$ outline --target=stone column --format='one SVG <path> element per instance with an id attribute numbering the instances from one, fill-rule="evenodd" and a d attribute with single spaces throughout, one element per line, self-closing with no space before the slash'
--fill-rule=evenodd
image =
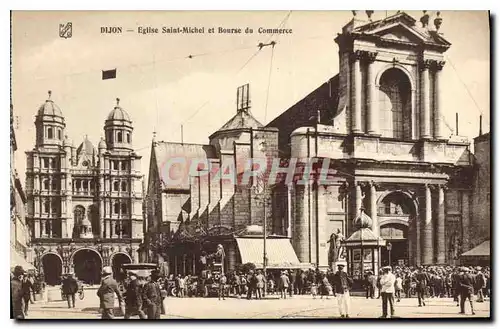
<path id="1" fill-rule="evenodd" d="M 355 216 L 358 216 L 359 213 L 362 205 L 362 195 L 361 184 L 360 182 L 356 182 L 355 187 L 355 208 L 356 206 L 355 212 Z"/>
<path id="2" fill-rule="evenodd" d="M 100 224 L 99 236 L 100 238 L 104 238 L 104 214 L 105 204 L 105 200 L 101 200 L 99 203 L 99 226 Z"/>
<path id="3" fill-rule="evenodd" d="M 427 183 L 425 186 L 425 212 L 424 221 L 422 227 L 422 240 L 423 244 L 422 249 L 422 264 L 429 264 L 433 263 L 433 254 L 434 256 L 433 247 L 433 234 L 432 211 L 432 207 L 431 188 Z"/>
<path id="4" fill-rule="evenodd" d="M 292 213 L 293 209 L 293 204 L 292 194 L 293 184 L 291 183 L 289 184 L 288 185 L 287 191 L 288 205 L 288 211 L 287 216 L 288 214 L 287 233 L 287 237 L 290 239 L 292 236 L 292 223 L 293 217 Z"/>
<path id="5" fill-rule="evenodd" d="M 380 229 L 377 216 L 377 197 L 376 186 L 374 182 L 370 182 L 370 213 L 372 220 L 372 230 L 376 236 L 380 236 Z"/>
<path id="6" fill-rule="evenodd" d="M 360 62 L 361 52 L 357 51 L 352 54 L 353 72 L 352 76 L 353 78 L 353 82 L 352 86 L 353 88 L 351 102 L 351 116 L 352 120 L 351 125 L 351 131 L 354 133 L 358 133 L 362 132 L 361 121 L 362 92 L 361 81 L 361 75 Z"/>
<path id="7" fill-rule="evenodd" d="M 441 72 L 444 62 L 435 62 L 435 70 L 434 93 L 434 137 L 437 139 L 443 139 L 444 137 L 442 129 L 443 111 L 443 107 L 441 93 L 442 91 L 440 87 L 440 80 Z"/>
<path id="8" fill-rule="evenodd" d="M 40 225 L 41 223 L 41 237 L 47 237 L 46 230 L 46 220 L 44 219 L 42 219 Z"/>
<path id="9" fill-rule="evenodd" d="M 34 223 L 34 238 L 39 238 L 40 236 L 40 220 L 38 219 L 36 219 Z"/>
<path id="10" fill-rule="evenodd" d="M 463 233 L 462 240 L 462 251 L 465 252 L 469 250 L 470 242 L 470 237 L 469 233 L 471 229 L 470 222 L 470 211 L 469 196 L 469 192 L 468 190 L 464 190 L 463 192 L 462 190 L 462 235 Z"/>
<path id="11" fill-rule="evenodd" d="M 294 187 L 295 205 L 294 209 L 295 213 L 295 219 L 293 237 L 292 241 L 294 246 L 295 251 L 300 261 L 305 263 L 310 262 L 309 255 L 309 241 L 308 206 L 307 189 L 307 185 L 298 185 Z"/>
<path id="12" fill-rule="evenodd" d="M 375 78 L 374 71 L 374 65 L 373 63 L 376 58 L 377 54 L 376 52 L 367 52 L 367 60 L 368 64 L 367 75 L 367 93 L 368 123 L 368 133 L 372 135 L 379 135 L 379 117 L 378 96 Z"/>
<path id="13" fill-rule="evenodd" d="M 422 118 L 420 123 L 421 129 L 421 137 L 427 139 L 431 139 L 430 126 L 431 128 L 430 95 L 429 68 L 430 64 L 430 60 L 426 60 L 421 63 L 421 95 L 420 99 L 421 111 Z"/>
<path id="14" fill-rule="evenodd" d="M 236 248 L 235 243 L 230 243 L 228 246 L 227 258 L 228 264 L 228 268 L 226 271 L 226 272 L 234 270 L 236 265 Z"/>
<path id="15" fill-rule="evenodd" d="M 437 210 L 438 214 L 437 223 L 437 238 L 436 236 L 437 244 L 437 255 L 436 259 L 438 264 L 444 264 L 446 260 L 446 251 L 445 242 L 446 244 L 445 235 L 445 209 L 444 190 L 444 186 L 440 185 L 438 188 L 438 201 Z"/>

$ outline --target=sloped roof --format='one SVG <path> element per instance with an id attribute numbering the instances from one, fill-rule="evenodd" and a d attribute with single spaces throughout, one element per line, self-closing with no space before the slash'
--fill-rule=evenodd
<path id="1" fill-rule="evenodd" d="M 250 128 L 261 128 L 264 126 L 248 112 L 244 111 L 238 111 L 238 113 L 222 126 L 218 131 L 231 130 L 235 129 Z"/>
<path id="2" fill-rule="evenodd" d="M 370 245 L 385 245 L 385 240 L 375 235 L 375 233 L 369 228 L 360 228 L 360 229 L 354 232 L 349 238 L 345 240 L 345 244 L 348 245 L 358 245 L 362 244 L 367 246 Z"/>
<path id="3" fill-rule="evenodd" d="M 79 146 L 77 149 L 77 153 L 79 156 L 81 152 L 84 151 L 88 155 L 93 155 L 95 151 L 95 148 L 88 138 L 87 135 L 84 140 Z"/>
<path id="4" fill-rule="evenodd" d="M 300 267 L 301 264 L 289 240 L 285 238 L 268 238 L 266 241 L 267 268 L 293 268 Z M 257 268 L 263 268 L 263 240 L 260 236 L 259 238 L 236 238 L 237 243 L 240 253 L 242 263 L 254 263 Z"/>
<path id="5" fill-rule="evenodd" d="M 474 257 L 485 256 L 489 257 L 490 255 L 491 249 L 490 244 L 490 240 L 487 240 L 480 244 L 474 248 L 462 254 L 461 257 Z"/>
<path id="6" fill-rule="evenodd" d="M 153 150 L 159 175 L 164 189 L 189 189 L 190 185 L 188 173 L 189 167 L 192 161 L 204 159 L 216 158 L 216 152 L 212 145 L 166 142 L 155 142 L 153 145 Z M 169 174 L 168 169 L 173 170 L 173 168 L 167 168 L 167 164 L 176 162 L 182 165 L 182 170 L 185 170 L 183 177 L 181 172 L 170 173 L 173 177 L 168 177 Z M 171 183 L 173 180 L 180 182 Z"/>

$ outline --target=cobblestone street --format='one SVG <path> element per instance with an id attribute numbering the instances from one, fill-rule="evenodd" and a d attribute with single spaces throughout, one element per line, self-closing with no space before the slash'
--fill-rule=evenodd
<path id="1" fill-rule="evenodd" d="M 310 296 L 295 296 L 284 300 L 279 299 L 251 300 L 230 298 L 220 301 L 216 298 L 167 298 L 166 302 L 167 308 L 167 315 L 162 315 L 162 319 L 269 319 L 340 318 L 336 298 L 324 299 L 314 299 Z M 28 318 L 33 319 L 95 319 L 101 317 L 98 313 L 98 298 L 89 292 L 83 301 L 77 301 L 76 309 L 68 309 L 65 302 L 59 301 L 46 303 L 38 302 L 32 305 Z M 407 318 L 473 317 L 470 313 L 470 309 L 466 306 L 467 315 L 458 314 L 459 309 L 451 298 L 429 299 L 425 307 L 417 307 L 417 298 L 403 299 L 395 305 L 396 317 Z M 381 299 L 366 299 L 362 297 L 352 297 L 350 316 L 354 318 L 378 318 L 381 314 Z M 482 303 L 475 303 L 476 313 L 475 317 L 488 317 L 490 310 L 490 301 Z"/>

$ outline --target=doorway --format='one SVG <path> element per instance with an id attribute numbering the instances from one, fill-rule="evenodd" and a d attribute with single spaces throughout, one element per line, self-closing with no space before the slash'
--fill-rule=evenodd
<path id="1" fill-rule="evenodd" d="M 112 259 L 113 278 L 118 281 L 122 281 L 126 278 L 126 274 L 122 267 L 123 264 L 128 264 L 132 262 L 130 257 L 129 256 L 125 254 L 120 252 L 115 254 Z"/>
<path id="2" fill-rule="evenodd" d="M 52 286 L 58 285 L 61 283 L 62 273 L 62 262 L 61 258 L 57 255 L 52 253 L 48 253 L 44 255 L 43 254 L 41 264 L 42 262 L 42 267 L 45 283 Z"/>
<path id="3" fill-rule="evenodd" d="M 91 285 L 95 284 L 99 284 L 101 278 L 102 264 L 101 258 L 99 254 L 95 251 L 90 249 L 81 249 L 76 251 L 73 257 L 74 270 L 76 278 L 86 283 Z"/>

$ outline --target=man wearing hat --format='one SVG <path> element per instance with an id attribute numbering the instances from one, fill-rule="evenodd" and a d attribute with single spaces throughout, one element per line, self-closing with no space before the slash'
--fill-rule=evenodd
<path id="1" fill-rule="evenodd" d="M 389 303 L 391 317 L 395 316 L 394 315 L 394 303 L 395 281 L 395 277 L 390 266 L 386 266 L 382 268 L 383 274 L 380 281 L 381 285 L 381 290 L 380 290 L 382 298 L 382 318 L 387 318 L 388 316 L 387 307 Z"/>
<path id="2" fill-rule="evenodd" d="M 129 282 L 126 289 L 125 296 L 125 313 L 124 318 L 128 319 L 132 316 L 138 315 L 141 320 L 147 318 L 142 309 L 143 304 L 142 301 L 142 290 L 139 282 L 138 277 L 140 273 L 131 271 L 127 274 L 129 274 Z"/>
<path id="3" fill-rule="evenodd" d="M 479 265 L 476 269 L 475 284 L 477 292 L 477 298 L 476 302 L 480 303 L 484 302 L 484 300 L 483 289 L 486 288 L 486 280 L 485 276 L 482 272 L 482 269 Z"/>
<path id="4" fill-rule="evenodd" d="M 414 280 L 416 284 L 416 290 L 418 299 L 419 307 L 426 306 L 424 298 L 426 289 L 429 281 L 429 277 L 428 274 L 423 271 L 423 267 L 421 265 L 418 269 L 418 271 L 414 277 Z"/>
<path id="5" fill-rule="evenodd" d="M 289 286 L 290 286 L 290 281 L 287 275 L 286 276 L 286 271 L 282 271 L 280 278 L 280 294 L 281 294 L 280 298 L 286 299 Z"/>
<path id="6" fill-rule="evenodd" d="M 465 267 L 462 270 L 464 274 L 460 274 L 458 284 L 459 284 L 460 304 L 460 314 L 465 314 L 465 299 L 469 299 L 471 310 L 472 315 L 475 314 L 474 310 L 472 297 L 474 293 L 474 279 L 469 272 L 469 268 Z"/>
<path id="7" fill-rule="evenodd" d="M 22 280 L 25 273 L 24 269 L 19 265 L 14 268 L 13 274 L 13 278 L 11 280 L 11 317 L 15 319 L 25 319 L 24 308 L 24 301 L 23 296 L 24 294 L 22 284 Z"/>
<path id="8" fill-rule="evenodd" d="M 161 315 L 161 310 L 162 302 L 161 291 L 160 287 L 158 283 L 159 275 L 159 271 L 153 270 L 151 273 L 147 283 L 143 286 L 143 292 L 142 296 L 144 305 L 146 309 L 147 319 L 160 319 Z"/>
<path id="9" fill-rule="evenodd" d="M 77 293 L 78 289 L 78 284 L 74 277 L 72 272 L 71 272 L 67 274 L 62 283 L 62 291 L 65 296 L 67 300 L 68 308 L 75 308 L 75 294 Z"/>
<path id="10" fill-rule="evenodd" d="M 102 311 L 102 319 L 113 319 L 114 317 L 113 311 L 115 302 L 115 294 L 117 296 L 122 313 L 125 313 L 122 295 L 118 287 L 117 282 L 113 279 L 112 274 L 112 268 L 108 266 L 103 268 L 101 285 L 97 292 L 97 294 L 100 299 L 100 307 Z"/>
<path id="11" fill-rule="evenodd" d="M 350 300 L 350 294 L 349 292 L 352 287 L 353 280 L 349 277 L 347 273 L 343 270 L 345 266 L 344 264 L 338 264 L 337 266 L 338 270 L 335 274 L 333 279 L 334 285 L 334 291 L 337 296 L 341 318 L 349 318 Z"/>

